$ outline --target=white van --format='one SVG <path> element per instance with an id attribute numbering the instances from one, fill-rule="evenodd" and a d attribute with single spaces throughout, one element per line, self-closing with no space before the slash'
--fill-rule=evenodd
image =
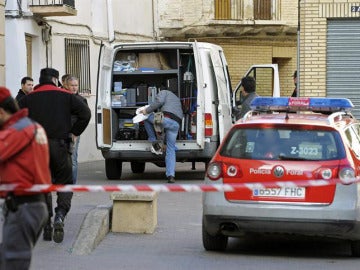
<path id="1" fill-rule="evenodd" d="M 111 46 L 102 45 L 99 60 L 96 108 L 96 138 L 97 146 L 105 159 L 106 175 L 108 179 L 120 179 L 122 171 L 122 162 L 130 162 L 132 171 L 136 173 L 144 172 L 146 162 L 151 162 L 164 167 L 164 157 L 155 155 L 150 152 L 151 143 L 147 141 L 147 136 L 143 123 L 133 124 L 132 119 L 135 115 L 136 109 L 151 102 L 156 94 L 161 89 L 167 89 L 173 91 L 181 100 L 183 106 L 184 116 L 176 144 L 177 148 L 176 157 L 179 162 L 209 162 L 216 150 L 220 142 L 233 123 L 232 108 L 239 103 L 240 95 L 232 92 L 226 60 L 222 48 L 214 44 L 198 42 L 147 42 L 145 43 L 135 43 L 119 44 Z"/>

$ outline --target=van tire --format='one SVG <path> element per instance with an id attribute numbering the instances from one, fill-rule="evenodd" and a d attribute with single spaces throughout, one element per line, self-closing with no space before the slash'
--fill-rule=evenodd
<path id="1" fill-rule="evenodd" d="M 360 257 L 360 241 L 351 241 L 351 248 L 352 256 L 355 257 Z"/>
<path id="2" fill-rule="evenodd" d="M 131 169 L 133 173 L 143 173 L 145 170 L 145 164 L 147 163 L 143 162 L 131 162 Z"/>
<path id="3" fill-rule="evenodd" d="M 118 180 L 121 178 L 122 170 L 122 163 L 120 160 L 116 159 L 105 159 L 105 164 L 106 176 L 108 179 L 109 180 Z"/>

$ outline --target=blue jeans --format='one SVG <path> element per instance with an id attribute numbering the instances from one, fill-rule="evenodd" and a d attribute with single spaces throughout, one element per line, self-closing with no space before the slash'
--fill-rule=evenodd
<path id="1" fill-rule="evenodd" d="M 176 148 L 175 144 L 179 129 L 179 124 L 174 120 L 169 118 L 163 117 L 163 126 L 165 134 L 166 146 L 165 165 L 166 163 L 166 177 L 171 176 L 175 177 L 176 153 L 175 155 Z M 154 113 L 151 113 L 148 118 L 148 119 L 144 121 L 144 125 L 148 136 L 148 140 L 151 142 L 157 141 L 157 139 L 153 124 L 154 122 Z"/>
<path id="2" fill-rule="evenodd" d="M 72 155 L 72 170 L 73 180 L 73 184 L 76 184 L 77 180 L 78 168 L 78 151 L 80 139 L 80 136 L 78 136 L 75 141 L 74 144 L 74 149 Z"/>

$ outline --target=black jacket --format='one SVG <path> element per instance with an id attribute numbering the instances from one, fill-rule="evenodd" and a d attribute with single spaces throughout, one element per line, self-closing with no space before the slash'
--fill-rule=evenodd
<path id="1" fill-rule="evenodd" d="M 78 136 L 86 129 L 91 117 L 91 112 L 88 106 L 79 98 L 67 91 L 50 84 L 36 85 L 33 91 L 19 100 L 19 106 L 22 108 L 28 108 L 29 112 L 29 117 L 41 124 L 44 128 L 49 139 L 67 139 L 70 133 L 75 134 L 73 135 Z M 76 121 L 72 126 L 71 119 L 72 114 L 78 117 Z"/>
<path id="2" fill-rule="evenodd" d="M 18 92 L 17 96 L 14 98 L 18 101 L 23 97 L 26 95 L 22 89 L 21 88 Z"/>

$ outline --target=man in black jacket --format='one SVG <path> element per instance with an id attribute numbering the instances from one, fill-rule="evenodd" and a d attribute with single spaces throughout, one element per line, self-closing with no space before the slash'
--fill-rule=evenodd
<path id="1" fill-rule="evenodd" d="M 21 108 L 28 108 L 30 117 L 42 125 L 46 132 L 49 140 L 50 160 L 50 168 L 52 176 L 52 182 L 55 184 L 72 184 L 72 168 L 70 146 L 74 137 L 79 136 L 85 129 L 90 121 L 91 115 L 89 107 L 77 97 L 68 91 L 58 87 L 59 73 L 56 69 L 50 68 L 45 68 L 41 70 L 39 81 L 39 85 L 35 86 L 33 91 L 18 101 Z M 54 241 L 58 243 L 63 242 L 64 232 L 64 219 L 71 207 L 72 192 L 58 192 L 57 197 L 57 206 L 55 207 L 54 230 Z M 49 220 L 44 230 L 44 240 L 52 241 L 52 227 L 51 220 L 52 212 L 51 193 L 49 193 L 48 200 L 49 216 Z M 76 121 L 72 126 L 71 119 L 72 114 L 78 116 Z"/>
<path id="2" fill-rule="evenodd" d="M 23 77 L 21 81 L 21 89 L 19 89 L 18 93 L 15 99 L 18 101 L 24 96 L 30 93 L 33 89 L 33 79 L 30 77 Z"/>

